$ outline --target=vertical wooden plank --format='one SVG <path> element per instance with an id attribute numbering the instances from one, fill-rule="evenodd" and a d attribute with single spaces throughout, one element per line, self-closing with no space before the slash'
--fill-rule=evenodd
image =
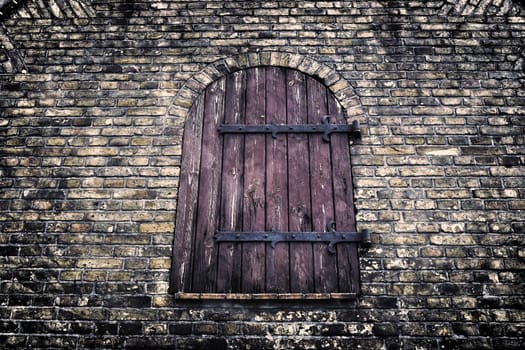
<path id="1" fill-rule="evenodd" d="M 267 134 L 266 139 L 266 176 L 267 180 L 266 191 L 266 230 L 288 231 L 288 213 L 287 140 L 285 134 L 275 138 Z M 266 73 L 267 105 L 266 110 L 267 124 L 286 124 L 286 74 L 282 68 L 268 67 Z M 289 292 L 289 243 L 280 243 L 273 249 L 267 247 L 266 261 L 267 271 L 266 282 L 267 292 L 276 293 L 284 293 Z"/>
<path id="2" fill-rule="evenodd" d="M 221 189 L 220 230 L 225 231 L 242 231 L 242 210 L 244 163 L 244 135 L 232 134 L 223 136 L 223 156 Z M 220 243 L 219 248 L 217 286 L 217 292 L 226 293 L 241 292 L 241 243 Z M 244 123 L 245 95 L 246 84 L 245 75 L 242 71 L 226 76 L 225 114 L 224 123 L 229 124 Z"/>
<path id="3" fill-rule="evenodd" d="M 243 231 L 263 231 L 265 227 L 265 135 L 251 134 L 245 136 L 245 159 L 244 180 Z M 246 293 L 256 293 L 265 291 L 265 243 L 243 243 L 242 273 L 242 291 Z M 246 102 L 246 124 L 265 124 L 265 72 L 263 68 L 254 68 L 246 71 L 247 77 Z"/>
<path id="4" fill-rule="evenodd" d="M 334 219 L 334 207 L 332 181 L 332 172 L 330 144 L 322 140 L 322 134 L 309 134 L 311 192 L 312 190 L 312 222 L 313 230 L 317 232 L 324 232 L 328 221 Z M 326 245 L 318 243 L 314 245 L 314 279 L 316 292 L 337 292 L 337 260 L 335 255 L 328 253 Z M 326 88 L 313 78 L 307 77 L 307 84 L 308 118 L 308 124 L 319 124 L 323 116 L 328 115 L 327 100 L 327 93 Z"/>
<path id="5" fill-rule="evenodd" d="M 194 254 L 193 287 L 193 292 L 214 292 L 216 288 L 217 255 L 215 243 L 213 238 L 218 222 L 220 181 L 222 156 L 220 157 L 222 146 L 222 140 L 217 131 L 218 125 L 223 122 L 225 78 L 211 84 L 206 90 L 203 131 L 203 144 L 202 149 L 198 201 L 198 216 L 195 234 Z"/>
<path id="6" fill-rule="evenodd" d="M 307 134 L 288 134 L 289 168 L 288 167 L 289 188 L 289 231 L 312 231 L 311 216 L 310 169 L 309 170 L 308 141 Z M 313 260 L 312 243 L 290 243 L 290 292 L 296 292 L 309 293 L 314 292 L 313 275 Z M 287 114 L 288 124 L 303 124 L 307 123 L 306 93 L 305 76 L 297 71 L 287 71 Z"/>
<path id="7" fill-rule="evenodd" d="M 348 135 L 343 134 L 331 134 L 332 160 L 332 172 L 334 191 L 335 220 L 337 224 L 337 231 L 355 231 L 355 220 L 352 177 L 351 170 L 351 164 Z M 357 251 L 357 244 L 354 243 L 350 244 L 337 244 L 338 273 L 338 279 L 340 292 L 359 293 L 359 271 Z M 344 124 L 346 120 L 343 115 L 340 105 L 332 98 L 329 101 L 329 114 L 338 114 L 337 123 Z"/>
<path id="8" fill-rule="evenodd" d="M 200 165 L 200 160 L 204 106 L 204 97 L 202 94 L 196 101 L 190 112 L 187 120 L 185 124 L 183 142 L 183 154 L 179 184 L 179 190 L 177 206 L 176 226 L 173 249 L 171 288 L 173 292 L 187 292 L 191 291 L 191 279 L 193 267 L 193 263 L 192 246 L 195 239 L 194 233 L 196 224 L 197 210 L 197 205 Z"/>

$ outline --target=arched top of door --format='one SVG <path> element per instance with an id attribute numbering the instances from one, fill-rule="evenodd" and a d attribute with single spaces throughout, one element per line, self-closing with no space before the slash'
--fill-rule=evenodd
<path id="1" fill-rule="evenodd" d="M 357 119 L 366 117 L 359 98 L 350 84 L 342 75 L 330 67 L 303 55 L 273 51 L 264 51 L 256 53 L 248 53 L 222 59 L 210 64 L 195 74 L 184 84 L 175 97 L 169 112 L 170 117 L 186 119 L 191 107 L 199 95 L 205 90 L 208 85 L 222 77 L 240 70 L 261 66 L 274 66 L 297 70 L 316 79 L 326 86 L 343 108 L 348 116 Z"/>

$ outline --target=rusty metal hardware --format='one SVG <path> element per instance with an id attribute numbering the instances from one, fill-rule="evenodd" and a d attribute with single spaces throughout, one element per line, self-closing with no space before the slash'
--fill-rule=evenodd
<path id="1" fill-rule="evenodd" d="M 370 234 L 368 230 L 360 232 L 339 232 L 335 231 L 335 225 L 333 221 L 329 221 L 327 225 L 328 232 L 282 232 L 273 230 L 271 231 L 245 232 L 217 231 L 214 236 L 215 242 L 235 242 L 239 243 L 248 242 L 267 242 L 271 243 L 271 247 L 275 248 L 276 244 L 282 242 L 316 242 L 327 243 L 327 249 L 330 254 L 335 254 L 335 245 L 341 243 L 357 243 L 370 244 Z"/>
<path id="2" fill-rule="evenodd" d="M 353 121 L 351 125 L 343 124 L 334 124 L 328 123 L 331 115 L 327 115 L 321 118 L 321 124 L 300 124 L 296 125 L 270 124 L 253 125 L 237 124 L 221 124 L 217 131 L 222 134 L 228 133 L 239 134 L 245 134 L 258 133 L 271 134 L 273 138 L 277 138 L 277 134 L 284 133 L 323 133 L 323 139 L 326 143 L 330 141 L 330 135 L 333 133 L 346 133 L 358 138 L 361 136 L 360 131 L 360 126 L 358 121 Z"/>

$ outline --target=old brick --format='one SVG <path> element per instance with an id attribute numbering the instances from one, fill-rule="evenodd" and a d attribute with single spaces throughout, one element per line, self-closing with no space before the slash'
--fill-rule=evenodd
<path id="1" fill-rule="evenodd" d="M 144 223 L 139 225 L 139 231 L 143 233 L 159 233 L 161 232 L 172 233 L 174 229 L 174 224 L 172 223 Z"/>
<path id="2" fill-rule="evenodd" d="M 0 42 L 12 52 L 0 49 L 0 96 L 0 242 L 2 255 L 0 313 L 5 329 L 0 340 L 8 348 L 145 348 L 216 349 L 330 348 L 521 349 L 523 299 L 516 288 L 524 252 L 515 248 L 523 231 L 523 144 L 522 55 L 524 24 L 519 3 L 510 1 L 411 3 L 411 7 L 392 2 L 265 2 L 113 2 L 78 6 L 79 1 L 56 1 L 46 8 L 37 1 L 3 8 Z M 297 69 L 326 84 L 350 118 L 361 121 L 362 139 L 351 139 L 352 167 L 357 230 L 370 229 L 373 245 L 359 250 L 362 295 L 348 308 L 339 303 L 255 302 L 176 301 L 168 291 L 184 129 L 188 111 L 207 85 L 227 74 L 263 64 Z"/>
<path id="3" fill-rule="evenodd" d="M 479 198 L 514 198 L 518 197 L 518 193 L 516 190 L 508 189 L 478 189 L 480 190 L 475 190 L 473 191 L 474 197 Z"/>
<path id="4" fill-rule="evenodd" d="M 118 259 L 79 259 L 76 264 L 77 267 L 89 268 L 100 269 L 117 269 L 121 267 L 122 265 L 122 260 Z"/>
<path id="5" fill-rule="evenodd" d="M 119 334 L 124 336 L 129 335 L 133 335 L 140 334 L 142 330 L 142 323 L 138 322 L 128 322 L 124 323 L 120 323 L 119 325 L 118 332 Z"/>
<path id="6" fill-rule="evenodd" d="M 405 167 L 407 168 L 403 168 L 399 169 L 400 175 L 404 177 L 415 176 L 442 176 L 443 172 L 442 169 L 438 168 L 426 167 Z"/>
<path id="7" fill-rule="evenodd" d="M 459 199 L 464 198 L 468 198 L 472 197 L 470 191 L 462 189 L 457 189 L 459 190 L 428 190 L 426 191 L 428 198 L 432 198 L 437 199 L 444 198 L 448 199 L 452 198 Z"/>
<path id="8" fill-rule="evenodd" d="M 119 199 L 154 199 L 158 196 L 156 191 L 148 190 L 137 190 L 125 189 L 117 191 L 113 194 L 114 198 Z"/>
<path id="9" fill-rule="evenodd" d="M 430 243 L 438 245 L 450 245 L 454 246 L 467 245 L 475 245 L 475 239 L 470 235 L 462 234 L 464 235 L 435 235 L 430 237 Z"/>
<path id="10" fill-rule="evenodd" d="M 424 146 L 415 147 L 418 154 L 434 156 L 456 156 L 460 154 L 459 150 L 457 148 L 445 147 L 434 147 Z"/>
<path id="11" fill-rule="evenodd" d="M 124 320 L 128 321 L 133 320 L 155 320 L 155 313 L 153 310 L 135 309 L 127 308 L 129 309 L 123 310 L 115 309 L 110 313 L 109 318 L 111 320 Z M 140 323 L 136 323 L 129 323 L 129 325 L 133 325 L 134 328 Z"/>

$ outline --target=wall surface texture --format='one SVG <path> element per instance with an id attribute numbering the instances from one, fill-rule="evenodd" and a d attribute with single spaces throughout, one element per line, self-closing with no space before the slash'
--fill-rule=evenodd
<path id="1" fill-rule="evenodd" d="M 0 27 L 0 309 L 0 348 L 146 349 L 523 349 L 525 333 L 525 13 L 523 2 L 506 0 L 364 1 L 234 1 L 33 0 L 3 5 Z M 193 102 L 210 83 L 235 70 L 267 64 L 300 70 L 326 84 L 351 117 L 362 122 L 363 138 L 351 146 L 357 228 L 372 231 L 372 246 L 360 249 L 362 296 L 351 301 L 179 301 L 168 293 L 184 121 Z"/>

